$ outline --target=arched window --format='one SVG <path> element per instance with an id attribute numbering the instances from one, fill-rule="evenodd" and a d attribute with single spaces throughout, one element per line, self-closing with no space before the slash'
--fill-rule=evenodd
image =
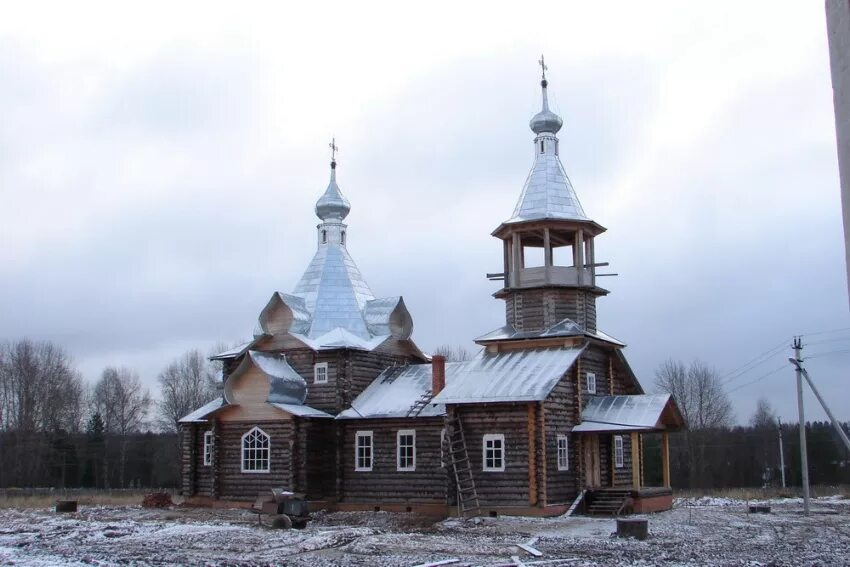
<path id="1" fill-rule="evenodd" d="M 327 232 L 326 230 L 322 230 L 322 244 L 327 243 Z"/>
<path id="2" fill-rule="evenodd" d="M 544 152 L 544 142 L 542 139 L 540 142 L 540 153 L 543 154 Z"/>
<path id="3" fill-rule="evenodd" d="M 254 427 L 248 432 L 242 436 L 242 461 L 241 471 L 244 473 L 266 473 L 270 472 L 270 437 L 258 427 Z"/>

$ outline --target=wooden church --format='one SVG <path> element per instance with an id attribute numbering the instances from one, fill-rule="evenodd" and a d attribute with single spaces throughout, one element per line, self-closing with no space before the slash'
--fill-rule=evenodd
<path id="1" fill-rule="evenodd" d="M 558 157 L 561 118 L 549 109 L 544 73 L 541 111 L 531 119 L 535 160 L 512 215 L 491 234 L 503 242 L 504 272 L 487 276 L 505 284 L 494 296 L 505 301 L 506 325 L 476 339 L 482 351 L 470 361 L 454 362 L 424 354 L 412 340 L 412 318 L 401 297 L 375 298 L 348 252 L 346 219 L 351 207 L 337 185 L 334 159 L 329 186 L 317 203 L 317 252 L 292 293 L 275 292 L 261 313 L 252 342 L 213 357 L 224 364 L 223 396 L 181 419 L 182 492 L 192 503 L 251 503 L 259 492 L 276 487 L 306 495 L 316 509 L 419 511 L 429 513 L 558 515 L 574 507 L 597 514 L 650 511 L 671 507 L 667 434 L 684 426 L 681 415 L 669 395 L 646 395 L 623 355 L 624 344 L 598 329 L 595 301 L 609 292 L 598 285 L 594 240 L 606 230 L 586 215 Z M 661 487 L 644 487 L 642 434 L 661 432 L 663 481 Z"/>

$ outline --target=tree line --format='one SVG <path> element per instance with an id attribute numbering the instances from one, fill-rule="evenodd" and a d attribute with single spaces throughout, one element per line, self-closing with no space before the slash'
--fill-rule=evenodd
<path id="1" fill-rule="evenodd" d="M 681 361 L 671 359 L 661 364 L 656 371 L 655 387 L 658 391 L 670 393 L 675 399 L 687 426 L 686 430 L 670 435 L 671 484 L 675 487 L 694 489 L 781 486 L 780 433 L 782 442 L 786 486 L 801 486 L 799 424 L 781 424 L 767 398 L 760 398 L 747 425 L 735 425 L 731 401 L 716 370 L 698 359 L 687 365 Z M 829 422 L 806 422 L 810 484 L 850 484 L 850 456 Z M 659 435 L 644 435 L 645 475 L 647 485 L 661 485 L 661 447 Z M 845 431 L 850 431 L 850 424 L 843 424 Z"/>
<path id="2" fill-rule="evenodd" d="M 85 380 L 66 351 L 55 343 L 23 339 L 0 343 L 0 487 L 27 487 L 38 486 L 119 488 L 145 486 L 177 486 L 179 482 L 177 424 L 179 418 L 218 396 L 219 368 L 198 350 L 190 350 L 171 362 L 159 375 L 160 396 L 156 403 L 135 370 L 109 365 L 92 384 Z"/>

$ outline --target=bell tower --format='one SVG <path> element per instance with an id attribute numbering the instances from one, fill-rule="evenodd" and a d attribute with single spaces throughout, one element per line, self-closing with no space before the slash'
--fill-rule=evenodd
<path id="1" fill-rule="evenodd" d="M 491 234 L 504 242 L 504 273 L 490 275 L 492 279 L 504 279 L 504 287 L 494 296 L 506 300 L 506 322 L 518 332 L 541 332 L 566 319 L 570 319 L 592 334 L 596 332 L 596 298 L 609 292 L 596 285 L 596 268 L 606 264 L 596 263 L 594 239 L 606 230 L 586 215 L 559 158 L 559 141 L 557 135 L 563 124 L 562 119 L 549 108 L 545 65 L 541 57 L 542 76 L 542 109 L 529 121 L 533 134 L 534 162 L 512 215 Z"/>

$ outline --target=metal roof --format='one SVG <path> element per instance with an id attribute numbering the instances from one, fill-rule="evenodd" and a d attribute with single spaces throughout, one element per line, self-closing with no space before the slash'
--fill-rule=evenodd
<path id="1" fill-rule="evenodd" d="M 570 319 L 565 319 L 546 329 L 535 331 L 518 331 L 512 325 L 507 325 L 476 338 L 475 341 L 481 343 L 510 340 L 562 337 L 593 337 L 620 346 L 626 346 L 622 342 L 598 330 L 594 332 L 587 331 L 580 325 Z"/>
<path id="2" fill-rule="evenodd" d="M 306 405 L 301 404 L 271 403 L 269 404 L 286 412 L 299 417 L 333 418 L 333 416 L 323 411 Z"/>
<path id="3" fill-rule="evenodd" d="M 561 118 L 549 110 L 545 80 L 543 85 L 543 109 L 533 117 L 530 126 L 535 133 L 534 150 L 535 159 L 511 218 L 504 224 L 535 220 L 550 219 L 590 221 L 583 208 L 559 158 L 558 148 L 559 142 L 556 134 L 562 123 Z"/>
<path id="4" fill-rule="evenodd" d="M 302 405 L 307 396 L 307 384 L 303 377 L 288 364 L 285 355 L 255 351 L 248 351 L 248 355 L 228 379 L 233 379 L 246 370 L 249 359 L 269 380 L 270 389 L 267 401 L 271 403 L 291 404 Z"/>
<path id="5" fill-rule="evenodd" d="M 634 430 L 649 430 L 656 429 L 666 407 L 672 400 L 669 394 L 645 394 L 641 395 L 590 396 L 581 414 L 582 420 L 580 424 L 573 428 L 573 432 L 629 431 Z"/>
<path id="6" fill-rule="evenodd" d="M 341 191 L 336 181 L 336 161 L 331 161 L 331 176 L 329 184 L 325 192 L 319 199 L 316 204 L 315 211 L 317 216 L 324 221 L 333 219 L 342 221 L 350 211 L 350 204 Z"/>
<path id="7" fill-rule="evenodd" d="M 585 348 L 585 346 L 568 348 L 555 348 L 509 351 L 492 354 L 484 352 L 472 360 L 446 366 L 446 386 L 432 401 L 446 404 L 537 401 L 545 399 L 557 383 L 572 366 Z"/>
<path id="8" fill-rule="evenodd" d="M 225 401 L 223 397 L 220 397 L 215 399 L 178 420 L 178 423 L 189 423 L 204 422 L 207 420 L 204 418 L 214 411 L 224 406 L 228 405 Z"/>
<path id="9" fill-rule="evenodd" d="M 432 368 L 430 364 L 413 365 L 392 367 L 387 369 L 372 382 L 352 403 L 350 408 L 338 414 L 337 419 L 391 418 L 406 417 L 414 404 L 425 396 L 430 396 L 432 384 Z M 416 417 L 430 417 L 445 415 L 445 406 L 442 404 L 428 403 Z M 447 376 L 451 368 L 461 363 L 447 363 L 446 370 Z"/>

